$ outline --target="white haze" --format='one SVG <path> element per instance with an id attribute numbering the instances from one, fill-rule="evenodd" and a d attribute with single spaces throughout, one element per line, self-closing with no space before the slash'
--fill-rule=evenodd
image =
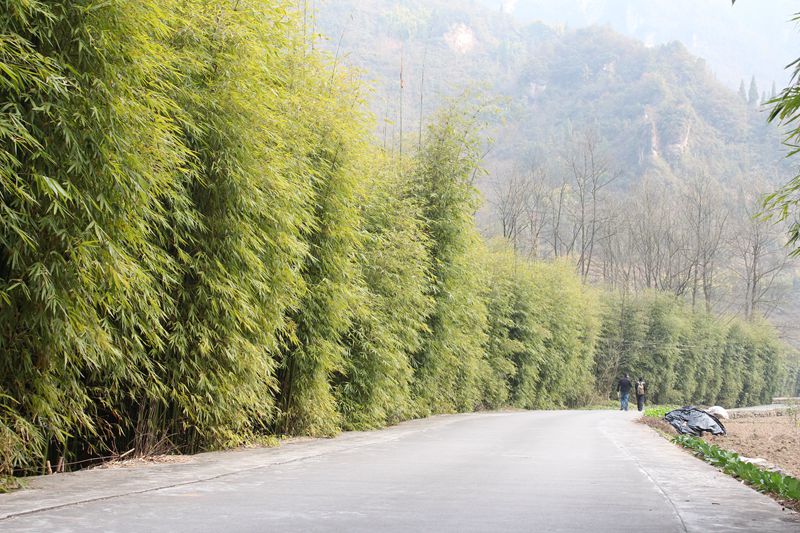
<path id="1" fill-rule="evenodd" d="M 759 87 L 768 88 L 774 82 L 780 87 L 786 85 L 789 76 L 784 67 L 800 55 L 800 32 L 795 24 L 790 21 L 794 13 L 800 11 L 800 3 L 793 0 L 738 0 L 733 7 L 729 0 L 484 0 L 476 0 L 481 4 L 509 13 L 521 21 L 540 20 L 551 25 L 563 25 L 573 28 L 595 25 L 607 25 L 619 32 L 641 40 L 647 44 L 654 45 L 675 41 L 682 41 L 692 53 L 707 60 L 719 79 L 735 90 L 743 79 L 747 85 L 752 75 L 756 76 Z"/>

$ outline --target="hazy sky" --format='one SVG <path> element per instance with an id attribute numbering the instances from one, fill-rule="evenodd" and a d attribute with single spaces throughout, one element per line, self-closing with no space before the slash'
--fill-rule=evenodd
<path id="1" fill-rule="evenodd" d="M 683 42 L 693 53 L 706 59 L 722 81 L 736 88 L 741 78 L 748 82 L 751 76 L 755 75 L 761 87 L 767 89 L 774 80 L 781 86 L 789 79 L 783 67 L 800 55 L 800 33 L 796 24 L 789 21 L 794 13 L 800 11 L 800 2 L 793 0 L 738 0 L 734 7 L 729 0 L 477 0 L 489 7 L 511 13 L 521 21 L 541 20 L 550 24 L 563 24 L 573 28 L 595 24 L 608 25 L 620 32 L 654 45 L 677 40 Z"/>

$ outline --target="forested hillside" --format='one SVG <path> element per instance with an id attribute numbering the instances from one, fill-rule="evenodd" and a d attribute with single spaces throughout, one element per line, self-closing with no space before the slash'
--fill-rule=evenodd
<path id="1" fill-rule="evenodd" d="M 192 0 L 49 2 L 10 1 L 0 17 L 0 431 L 0 463 L 4 474 L 41 473 L 46 467 L 135 450 L 138 455 L 166 449 L 187 452 L 256 442 L 269 435 L 331 435 L 343 429 L 378 427 L 411 417 L 505 406 L 546 408 L 583 405 L 608 397 L 616 372 L 647 373 L 657 401 L 756 403 L 787 387 L 783 349 L 769 325 L 709 314 L 664 291 L 622 296 L 586 285 L 570 257 L 544 262 L 515 250 L 513 240 L 485 241 L 478 233 L 474 216 L 481 199 L 474 185 L 484 147 L 480 114 L 466 101 L 426 114 L 416 143 L 404 145 L 382 138 L 363 101 L 370 88 L 335 55 L 320 51 L 307 17 L 290 2 Z"/>
<path id="2" fill-rule="evenodd" d="M 541 23 L 519 24 L 511 16 L 473 2 L 454 4 L 444 1 L 346 0 L 321 4 L 316 28 L 328 37 L 327 46 L 349 63 L 364 68 L 366 78 L 378 84 L 372 108 L 389 122 L 389 136 L 398 139 L 401 122 L 405 132 L 415 131 L 422 116 L 447 94 L 459 94 L 469 87 L 482 90 L 484 97 L 498 102 L 502 126 L 490 130 L 496 141 L 489 157 L 493 173 L 502 174 L 504 166 L 524 161 L 533 155 L 543 160 L 561 155 L 561 146 L 574 131 L 595 130 L 623 177 L 616 185 L 634 185 L 647 176 L 679 182 L 702 172 L 730 182 L 756 174 L 770 181 L 788 176 L 779 130 L 767 124 L 759 103 L 774 93 L 775 87 L 746 86 L 740 96 L 718 81 L 704 60 L 690 55 L 681 43 L 651 47 L 602 27 L 555 29 Z"/>
<path id="3" fill-rule="evenodd" d="M 526 92 L 524 110 L 509 138 L 524 140 L 509 146 L 509 150 L 518 152 L 530 147 L 541 147 L 572 130 L 594 129 L 607 145 L 610 157 L 622 173 L 621 184 L 634 184 L 651 175 L 672 181 L 703 173 L 719 177 L 729 183 L 752 172 L 773 180 L 781 171 L 784 154 L 775 127 L 767 124 L 763 113 L 757 112 L 763 97 L 757 86 L 747 98 L 736 95 L 717 82 L 702 60 L 692 57 L 680 43 L 652 48 L 600 28 L 574 31 L 540 44 L 520 71 L 518 87 Z"/>
<path id="4" fill-rule="evenodd" d="M 521 23 L 499 9 L 487 9 L 481 1 L 465 3 L 373 0 L 323 3 L 315 25 L 330 37 L 328 45 L 342 60 L 364 68 L 364 77 L 377 83 L 371 106 L 384 121 L 378 132 L 386 147 L 397 147 L 404 131 L 406 146 L 417 142 L 419 125 L 441 98 L 466 92 L 467 98 L 489 103 L 484 164 L 489 172 L 476 181 L 487 202 L 477 215 L 482 234 L 512 239 L 515 249 L 535 258 L 571 257 L 584 280 L 637 291 L 655 288 L 673 293 L 715 312 L 766 316 L 781 328 L 783 336 L 800 348 L 794 325 L 800 315 L 800 270 L 784 249 L 786 227 L 754 216 L 761 210 L 760 198 L 794 175 L 778 127 L 768 124 L 765 101 L 776 93 L 776 87 L 760 87 L 754 79 L 735 92 L 721 83 L 702 59 L 692 56 L 680 42 L 652 47 L 603 27 L 568 29 L 537 23 Z M 538 4 L 543 16 L 553 9 L 534 2 L 525 5 L 530 17 Z"/>

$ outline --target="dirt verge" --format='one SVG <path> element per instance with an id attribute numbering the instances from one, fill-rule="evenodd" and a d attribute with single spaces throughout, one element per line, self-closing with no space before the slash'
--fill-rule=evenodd
<path id="1" fill-rule="evenodd" d="M 158 464 L 172 464 L 189 462 L 192 457 L 188 455 L 155 455 L 144 457 L 127 459 L 116 461 L 110 461 L 99 464 L 89 469 L 106 469 L 129 468 L 134 468 L 147 465 Z"/>
<path id="2" fill-rule="evenodd" d="M 704 436 L 705 440 L 722 448 L 737 452 L 742 456 L 750 458 L 761 458 L 771 465 L 777 466 L 784 473 L 800 479 L 800 421 L 796 412 L 780 416 L 760 417 L 741 417 L 723 422 L 728 432 L 727 436 Z"/>

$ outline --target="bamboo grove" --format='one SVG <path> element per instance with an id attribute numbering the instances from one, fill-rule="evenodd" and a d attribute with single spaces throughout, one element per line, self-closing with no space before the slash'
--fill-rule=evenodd
<path id="1" fill-rule="evenodd" d="M 608 392 L 617 370 L 642 371 L 654 384 L 658 401 L 718 400 L 734 404 L 765 400 L 779 387 L 781 350 L 770 328 L 687 313 L 674 298 L 651 294 L 624 300 L 584 285 L 568 263 L 528 263 L 498 242 L 483 242 L 472 219 L 479 200 L 472 181 L 479 159 L 479 142 L 466 115 L 449 109 L 432 118 L 418 152 L 400 159 L 376 147 L 358 76 L 312 46 L 291 4 L 251 0 L 108 0 L 60 1 L 6 0 L 0 19 L 0 465 L 6 474 L 37 472 L 48 458 L 83 459 L 136 449 L 141 454 L 165 445 L 184 452 L 238 445 L 271 434 L 331 435 L 341 430 L 374 428 L 416 416 L 507 406 L 542 408 L 583 405 Z"/>

